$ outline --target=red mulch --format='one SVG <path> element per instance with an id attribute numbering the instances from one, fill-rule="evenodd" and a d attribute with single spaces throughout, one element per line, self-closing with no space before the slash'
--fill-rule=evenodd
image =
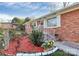
<path id="1" fill-rule="evenodd" d="M 11 41 L 10 41 L 9 45 L 6 49 L 1 51 L 2 54 L 9 55 L 16 55 L 17 49 L 16 51 L 17 44 L 18 46 L 17 41 L 13 40 Z"/>
<path id="2" fill-rule="evenodd" d="M 9 55 L 16 55 L 17 52 L 43 52 L 45 50 L 41 47 L 38 47 L 33 44 L 32 43 L 28 37 L 26 36 L 24 36 L 22 37 L 17 40 L 18 39 L 11 40 L 8 47 L 7 48 L 7 49 L 1 51 L 2 54 Z"/>

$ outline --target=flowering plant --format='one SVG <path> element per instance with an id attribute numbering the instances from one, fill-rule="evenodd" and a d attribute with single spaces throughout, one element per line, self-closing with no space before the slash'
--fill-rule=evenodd
<path id="1" fill-rule="evenodd" d="M 53 47 L 54 43 L 54 41 L 50 40 L 49 41 L 45 41 L 42 45 L 43 48 L 46 49 Z"/>

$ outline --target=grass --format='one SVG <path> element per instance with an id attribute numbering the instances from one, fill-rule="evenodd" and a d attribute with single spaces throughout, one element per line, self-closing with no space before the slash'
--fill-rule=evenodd
<path id="1" fill-rule="evenodd" d="M 65 53 L 65 52 L 61 50 L 57 50 L 57 51 L 49 55 L 50 56 L 75 56 L 68 53 Z"/>
<path id="2" fill-rule="evenodd" d="M 6 55 L 0 54 L 0 56 L 4 56 Z"/>
<path id="3" fill-rule="evenodd" d="M 49 55 L 46 56 L 75 56 L 68 53 L 65 53 L 65 52 L 61 50 L 57 50 L 57 51 Z M 4 56 L 6 55 L 1 55 L 0 53 L 0 56 Z"/>

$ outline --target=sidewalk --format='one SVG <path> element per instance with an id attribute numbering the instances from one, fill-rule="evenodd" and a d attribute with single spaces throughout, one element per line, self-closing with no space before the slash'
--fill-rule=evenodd
<path id="1" fill-rule="evenodd" d="M 64 41 L 62 42 L 56 42 L 55 45 L 61 50 L 66 51 L 64 52 L 69 53 L 73 55 L 79 56 L 79 44 L 77 43 L 70 42 Z"/>

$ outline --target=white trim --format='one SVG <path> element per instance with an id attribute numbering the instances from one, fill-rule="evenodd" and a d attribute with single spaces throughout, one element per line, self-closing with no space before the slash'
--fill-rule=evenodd
<path id="1" fill-rule="evenodd" d="M 61 15 L 57 16 L 58 21 L 57 22 L 57 26 L 47 27 L 47 20 L 45 18 L 44 23 L 44 28 L 56 28 L 61 27 L 61 21 L 60 16 Z"/>
<path id="2" fill-rule="evenodd" d="M 53 53 L 59 49 L 58 47 L 55 47 L 51 50 L 42 52 L 32 53 L 17 53 L 16 56 L 43 56 L 48 55 Z"/>
<path id="3" fill-rule="evenodd" d="M 46 19 L 42 22 L 44 22 L 44 28 L 46 28 L 47 21 L 46 23 L 47 20 Z"/>
<path id="4" fill-rule="evenodd" d="M 37 28 L 37 21 L 35 23 Z"/>

